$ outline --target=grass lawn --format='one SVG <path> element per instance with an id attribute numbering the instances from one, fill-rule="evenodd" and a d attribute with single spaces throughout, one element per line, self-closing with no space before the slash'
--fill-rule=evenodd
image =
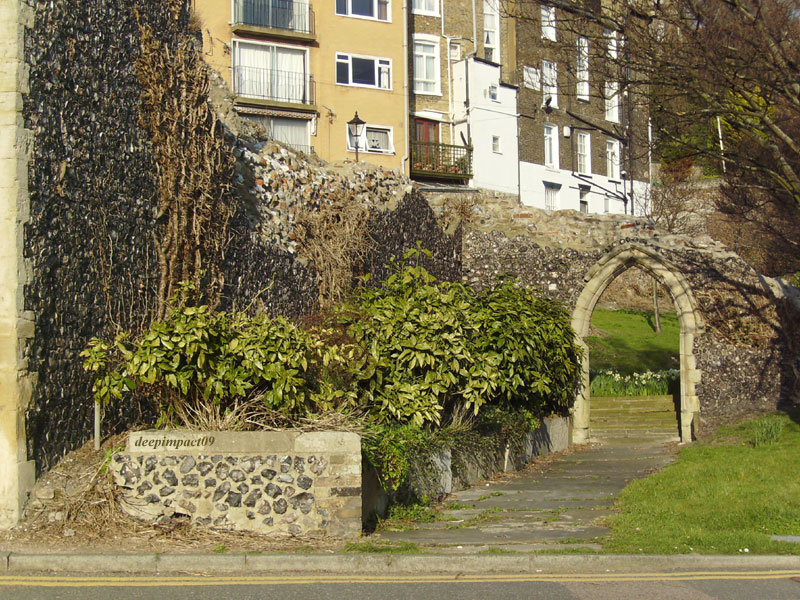
<path id="1" fill-rule="evenodd" d="M 653 313 L 628 310 L 606 310 L 596 309 L 592 316 L 592 327 L 601 332 L 601 336 L 590 336 L 585 338 L 590 350 L 590 365 L 592 369 L 614 369 L 625 375 L 648 370 L 657 371 L 678 367 L 679 349 L 679 326 L 676 313 L 672 311 L 661 315 L 662 334 L 657 334 L 653 329 Z"/>
<path id="2" fill-rule="evenodd" d="M 720 430 L 711 441 L 683 448 L 678 461 L 655 474 L 632 483 L 622 492 L 616 504 L 620 513 L 611 519 L 612 535 L 604 546 L 605 552 L 673 554 L 693 552 L 719 554 L 749 553 L 800 554 L 800 543 L 777 542 L 770 540 L 770 535 L 800 535 L 800 414 L 772 416 L 764 417 Z M 784 425 L 776 442 L 758 446 L 758 437 L 771 425 L 775 431 L 775 419 Z"/>

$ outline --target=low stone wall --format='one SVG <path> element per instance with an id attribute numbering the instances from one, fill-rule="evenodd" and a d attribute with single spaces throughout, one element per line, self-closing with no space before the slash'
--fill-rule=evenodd
<path id="1" fill-rule="evenodd" d="M 501 447 L 476 454 L 465 460 L 454 460 L 451 450 L 447 448 L 430 458 L 436 472 L 432 481 L 411 482 L 412 489 L 419 497 L 426 496 L 440 497 L 469 487 L 480 481 L 491 477 L 498 473 L 519 470 L 525 467 L 534 457 L 564 450 L 570 446 L 571 434 L 570 417 L 550 417 L 544 419 L 538 428 L 527 435 L 523 441 L 521 451 Z M 368 522 L 372 515 L 385 516 L 389 503 L 389 499 L 381 487 L 377 474 L 373 468 L 364 468 L 362 491 L 362 509 L 364 524 Z"/>
<path id="2" fill-rule="evenodd" d="M 123 488 L 121 506 L 126 513 L 144 520 L 164 522 L 176 515 L 188 516 L 195 523 L 219 528 L 257 531 L 261 533 L 344 537 L 357 536 L 361 530 L 361 459 L 360 436 L 350 433 L 328 432 L 299 433 L 291 432 L 217 432 L 145 431 L 130 434 L 125 452 L 114 456 L 111 467 L 115 482 Z"/>

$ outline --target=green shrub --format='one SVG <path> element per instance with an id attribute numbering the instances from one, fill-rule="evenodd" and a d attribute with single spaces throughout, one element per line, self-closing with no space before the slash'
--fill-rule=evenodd
<path id="1" fill-rule="evenodd" d="M 372 407 L 372 414 L 380 422 L 412 423 L 418 426 L 440 423 L 444 414 L 457 421 L 465 415 L 477 415 L 484 404 L 502 403 L 507 407 L 523 408 L 535 414 L 566 410 L 574 397 L 580 374 L 580 356 L 566 311 L 556 303 L 539 297 L 509 280 L 482 294 L 477 294 L 464 284 L 438 281 L 419 264 L 408 264 L 428 251 L 417 249 L 409 252 L 387 280 L 379 288 L 363 288 L 358 296 L 338 313 L 338 321 L 356 341 L 364 345 L 371 360 L 369 370 L 361 380 L 364 403 Z"/>
<path id="2" fill-rule="evenodd" d="M 355 392 L 332 382 L 342 383 L 343 375 L 357 373 L 362 365 L 357 348 L 326 344 L 318 333 L 304 331 L 283 318 L 249 317 L 243 313 L 214 312 L 206 306 L 185 306 L 180 295 L 171 302 L 166 320 L 154 322 L 136 341 L 121 333 L 112 344 L 95 338 L 81 354 L 85 358 L 84 369 L 97 373 L 93 388 L 95 399 L 103 403 L 142 387 L 160 404 L 162 425 L 177 420 L 185 425 L 196 424 L 197 419 L 211 411 L 219 420 L 240 401 L 256 398 L 266 407 L 293 419 L 316 410 L 327 410 L 355 403 Z M 203 425 L 215 426 L 203 420 Z"/>
<path id="3" fill-rule="evenodd" d="M 581 352 L 576 343 L 568 312 L 558 303 L 539 296 L 510 279 L 504 279 L 493 288 L 481 294 L 472 308 L 471 317 L 476 325 L 473 344 L 477 352 L 497 357 L 499 374 L 496 391 L 490 401 L 494 403 L 501 402 L 511 408 L 524 409 L 538 415 L 555 412 L 560 413 L 568 409 L 574 399 L 580 379 Z"/>

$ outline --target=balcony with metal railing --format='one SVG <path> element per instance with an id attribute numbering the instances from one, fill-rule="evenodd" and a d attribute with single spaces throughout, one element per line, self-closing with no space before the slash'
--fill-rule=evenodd
<path id="1" fill-rule="evenodd" d="M 309 3 L 292 0 L 234 0 L 233 32 L 240 34 L 262 35 L 281 37 L 298 40 L 315 40 L 315 26 L 314 11 Z"/>
<path id="2" fill-rule="evenodd" d="M 275 106 L 285 106 L 291 108 L 312 108 L 315 102 L 315 83 L 312 77 L 304 73 L 293 72 L 237 65 L 233 70 L 234 93 L 237 102 L 241 102 Z"/>
<path id="3" fill-rule="evenodd" d="M 411 176 L 434 179 L 469 179 L 472 175 L 472 148 L 467 146 L 460 146 L 431 142 L 411 141 Z"/>

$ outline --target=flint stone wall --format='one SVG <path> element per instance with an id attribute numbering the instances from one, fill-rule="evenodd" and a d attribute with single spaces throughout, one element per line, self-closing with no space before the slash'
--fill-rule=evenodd
<path id="1" fill-rule="evenodd" d="M 159 273 L 153 238 L 159 234 L 155 223 L 158 189 L 158 170 L 149 134 L 138 122 L 142 91 L 135 64 L 140 54 L 140 22 L 173 48 L 188 23 L 188 6 L 176 21 L 162 0 L 24 0 L 31 10 L 24 29 L 24 68 L 29 71 L 29 89 L 22 90 L 24 124 L 30 144 L 30 162 L 23 158 L 19 168 L 30 189 L 30 216 L 21 242 L 25 260 L 24 329 L 32 336 L 21 345 L 19 360 L 20 378 L 34 382 L 30 402 L 24 407 L 28 457 L 35 460 L 37 473 L 48 470 L 65 454 L 85 442 L 92 433 L 92 374 L 84 372 L 79 354 L 93 337 L 112 338 L 120 329 L 138 331 L 149 324 L 155 307 Z M 223 310 L 251 308 L 265 313 L 293 318 L 317 311 L 318 294 L 315 271 L 298 256 L 293 228 L 296 212 L 343 196 L 375 206 L 369 234 L 379 245 L 374 257 L 358 269 L 376 273 L 389 256 L 399 256 L 422 236 L 436 236 L 435 272 L 459 278 L 461 263 L 454 263 L 461 241 L 438 230 L 434 213 L 420 209 L 419 199 L 403 200 L 413 184 L 397 173 L 359 164 L 326 165 L 270 142 L 243 139 L 229 127 L 225 137 L 237 158 L 234 186 L 235 215 L 232 220 L 226 256 Z M 155 422 L 154 406 L 133 398 L 112 402 L 104 411 L 104 432 L 122 432 L 132 424 Z"/>
<path id="2" fill-rule="evenodd" d="M 360 436 L 351 433 L 329 432 L 296 433 L 292 432 L 202 432 L 148 431 L 130 433 L 125 453 L 114 455 L 111 465 L 114 480 L 123 490 L 120 505 L 126 513 L 147 521 L 164 522 L 181 515 L 200 525 L 232 530 L 248 530 L 267 534 L 345 537 L 358 536 L 361 530 L 361 459 Z"/>

